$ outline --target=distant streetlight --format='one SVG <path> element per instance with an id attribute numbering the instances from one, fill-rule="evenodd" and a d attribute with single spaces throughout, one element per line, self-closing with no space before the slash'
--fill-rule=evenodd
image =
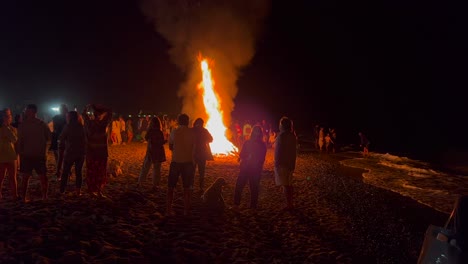
<path id="1" fill-rule="evenodd" d="M 52 107 L 51 110 L 55 112 L 59 112 L 59 108 L 57 107 Z"/>

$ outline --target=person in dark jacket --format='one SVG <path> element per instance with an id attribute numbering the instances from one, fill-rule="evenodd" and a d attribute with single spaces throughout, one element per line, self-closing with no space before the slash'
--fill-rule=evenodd
<path id="1" fill-rule="evenodd" d="M 261 175 L 267 150 L 266 144 L 263 140 L 263 132 L 261 126 L 255 125 L 249 138 L 242 146 L 239 158 L 240 160 L 240 170 L 235 189 L 234 198 L 234 210 L 238 210 L 241 200 L 242 190 L 249 181 L 250 195 L 250 208 L 256 210 L 257 208 Z"/>
<path id="2" fill-rule="evenodd" d="M 149 127 L 145 136 L 145 139 L 148 143 L 146 153 L 141 171 L 138 180 L 138 186 L 141 186 L 146 179 L 148 173 L 151 166 L 153 166 L 153 170 L 152 174 L 153 180 L 153 189 L 158 191 L 159 187 L 161 178 L 161 164 L 166 161 L 166 157 L 165 152 L 164 145 L 167 141 L 164 137 L 161 126 L 161 120 L 157 117 L 153 117 L 150 122 Z"/>
<path id="3" fill-rule="evenodd" d="M 280 119 L 279 126 L 280 132 L 277 137 L 275 144 L 274 160 L 275 182 L 277 186 L 282 186 L 286 201 L 286 205 L 285 210 L 290 210 L 294 209 L 293 198 L 293 188 L 292 183 L 293 173 L 295 169 L 297 145 L 297 139 L 293 129 L 293 124 L 291 120 L 285 116 Z"/>
<path id="4" fill-rule="evenodd" d="M 59 152 L 63 154 L 63 169 L 61 177 L 60 193 L 63 194 L 67 186 L 71 169 L 73 165 L 75 166 L 76 186 L 76 194 L 81 196 L 82 178 L 82 169 L 85 159 L 85 153 L 86 139 L 84 127 L 79 121 L 79 114 L 75 111 L 70 111 L 67 115 L 67 123 L 63 129 L 58 141 L 59 147 Z"/>
<path id="5" fill-rule="evenodd" d="M 195 160 L 195 171 L 198 167 L 199 178 L 200 176 L 199 182 L 200 192 L 203 193 L 204 191 L 204 179 L 206 167 L 206 160 L 213 160 L 213 157 L 210 146 L 209 144 L 213 141 L 213 137 L 207 129 L 203 127 L 205 121 L 201 118 L 197 118 L 194 122 L 193 128 L 195 136 L 195 148 L 194 152 Z"/>
<path id="6" fill-rule="evenodd" d="M 68 109 L 66 105 L 62 104 L 59 109 L 60 113 L 54 116 L 52 120 L 53 127 L 53 131 L 51 137 L 51 141 L 50 150 L 52 150 L 54 154 L 54 158 L 56 163 L 56 175 L 58 182 L 60 179 L 63 163 L 63 154 L 59 150 L 59 145 L 58 141 L 61 134 L 67 122 Z"/>

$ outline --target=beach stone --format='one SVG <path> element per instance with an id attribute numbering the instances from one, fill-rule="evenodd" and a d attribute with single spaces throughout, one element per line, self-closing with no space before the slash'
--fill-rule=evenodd
<path id="1" fill-rule="evenodd" d="M 82 216 L 84 213 L 81 211 L 75 211 L 69 216 L 76 217 L 74 218 Z"/>
<path id="2" fill-rule="evenodd" d="M 41 223 L 31 216 L 19 215 L 17 215 L 12 217 L 12 222 L 16 224 L 18 226 L 23 226 L 30 227 L 34 229 L 38 229 L 41 225 Z"/>
<path id="3" fill-rule="evenodd" d="M 89 246 L 86 250 L 86 251 L 89 255 L 94 256 L 98 255 L 102 251 L 103 247 L 103 244 L 100 242 L 96 240 L 93 240 L 89 242 Z M 84 242 L 80 242 L 80 244 L 82 243 Z"/>
<path id="4" fill-rule="evenodd" d="M 100 259 L 99 263 L 106 264 L 128 264 L 130 263 L 128 258 L 123 258 L 116 256 L 110 256 L 104 259 Z"/>
<path id="5" fill-rule="evenodd" d="M 40 236 L 33 236 L 31 239 L 31 246 L 36 247 L 38 247 L 42 245 L 44 241 L 42 237 Z"/>
<path id="6" fill-rule="evenodd" d="M 63 257 L 62 257 L 60 261 L 61 261 L 64 263 L 73 263 L 80 264 L 85 262 L 85 261 L 81 253 L 79 252 L 72 251 L 69 251 L 65 252 Z"/>
<path id="7" fill-rule="evenodd" d="M 37 257 L 34 263 L 37 264 L 50 264 L 51 262 L 49 258 L 42 256 L 37 256 Z"/>

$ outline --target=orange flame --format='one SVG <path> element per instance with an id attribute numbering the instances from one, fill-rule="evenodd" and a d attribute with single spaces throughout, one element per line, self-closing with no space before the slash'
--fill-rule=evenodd
<path id="1" fill-rule="evenodd" d="M 220 106 L 221 101 L 218 95 L 214 90 L 214 81 L 211 74 L 211 70 L 207 58 L 201 60 L 202 80 L 198 86 L 202 91 L 204 105 L 207 116 L 206 128 L 213 135 L 213 142 L 210 144 L 213 154 L 220 154 L 231 155 L 238 151 L 237 147 L 227 139 L 226 134 L 227 129 L 224 124 L 223 117 L 223 112 Z"/>

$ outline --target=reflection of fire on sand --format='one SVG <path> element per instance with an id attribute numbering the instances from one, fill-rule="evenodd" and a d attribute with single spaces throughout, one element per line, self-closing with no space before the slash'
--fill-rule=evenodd
<path id="1" fill-rule="evenodd" d="M 57 182 L 51 181 L 49 201 L 35 201 L 25 204 L 0 200 L 0 263 L 152 263 L 156 259 L 162 263 L 233 263 L 237 261 L 267 263 L 416 263 L 426 228 L 430 224 L 443 224 L 447 216 L 397 194 L 362 183 L 359 170 L 339 166 L 335 161 L 316 158 L 313 154 L 303 153 L 298 156 L 295 182 L 297 197 L 297 210 L 291 213 L 279 211 L 283 206 L 283 195 L 273 182 L 273 152 L 269 150 L 262 177 L 258 211 L 254 213 L 246 209 L 249 195 L 243 195 L 240 214 L 227 210 L 221 215 L 209 214 L 202 209 L 202 199 L 198 196 L 193 196 L 193 214 L 191 218 L 182 217 L 183 205 L 182 200 L 174 201 L 176 217 L 164 218 L 169 162 L 163 162 L 161 192 L 154 192 L 149 183 L 140 189 L 135 188 L 147 146 L 138 142 L 123 146 L 110 147 L 110 158 L 123 161 L 123 175 L 111 179 L 104 191 L 108 198 L 99 199 L 88 196 L 83 185 L 85 195 L 78 198 L 73 195 L 73 179 L 69 185 L 67 194 L 59 199 Z M 211 162 L 207 169 L 205 178 L 208 187 L 220 176 L 228 181 L 223 194 L 228 208 L 233 205 L 233 193 L 239 165 L 234 155 Z M 29 190 L 33 197 L 39 197 L 40 189 L 39 179 L 32 177 Z M 54 166 L 48 166 L 48 176 L 53 177 Z M 176 190 L 176 197 L 182 196 L 182 189 Z M 4 196 L 10 195 L 5 183 Z M 166 150 L 170 162 L 170 151 Z M 53 159 L 50 152 L 49 162 Z"/>

